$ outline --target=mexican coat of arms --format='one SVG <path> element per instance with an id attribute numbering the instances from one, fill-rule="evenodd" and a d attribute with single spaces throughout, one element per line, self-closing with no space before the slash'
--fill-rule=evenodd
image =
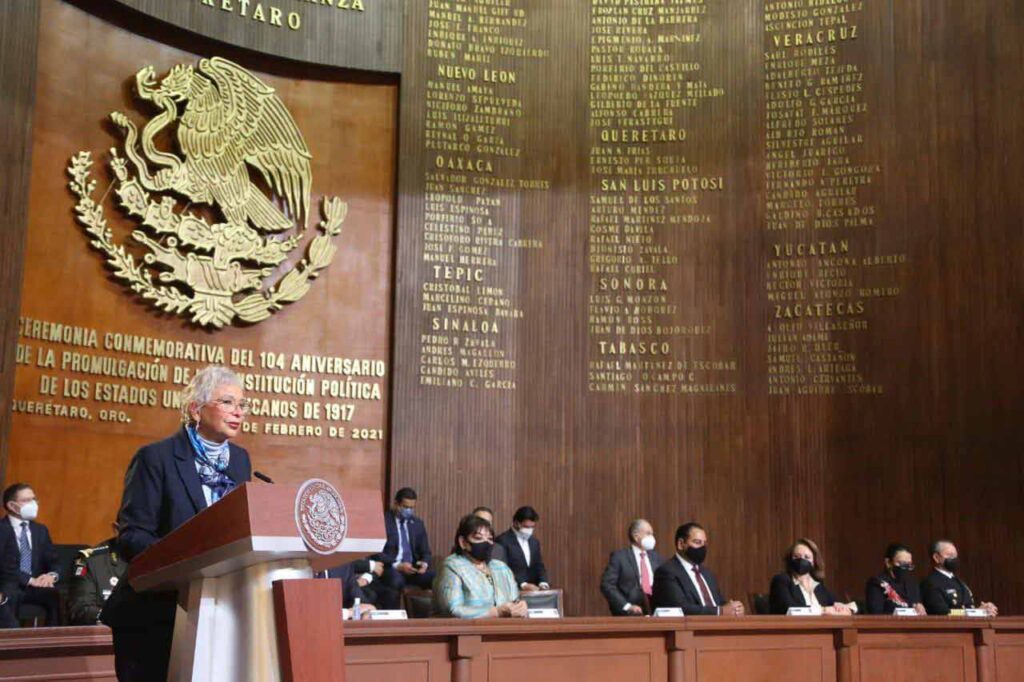
<path id="1" fill-rule="evenodd" d="M 104 254 L 115 278 L 158 309 L 187 317 L 195 324 L 217 328 L 234 323 L 258 323 L 306 294 L 318 274 L 332 263 L 348 206 L 335 196 L 322 199 L 318 235 L 310 241 L 303 258 L 274 281 L 268 280 L 304 240 L 309 213 L 312 182 L 311 155 L 297 124 L 274 90 L 238 64 L 222 58 L 201 59 L 197 67 L 180 63 L 158 82 L 153 67 L 147 66 L 135 74 L 136 95 L 160 111 L 140 129 L 125 113 L 113 112 L 110 118 L 124 135 L 123 149 L 111 148 L 109 165 L 114 178 L 112 189 L 122 210 L 138 222 L 130 237 L 147 252 L 139 259 L 115 239 L 104 214 L 103 199 L 93 199 L 97 182 L 91 177 L 92 155 L 86 150 L 73 156 L 69 168 L 71 190 L 78 198 L 75 213 L 94 247 Z M 157 147 L 160 133 L 176 141 L 176 152 Z"/>

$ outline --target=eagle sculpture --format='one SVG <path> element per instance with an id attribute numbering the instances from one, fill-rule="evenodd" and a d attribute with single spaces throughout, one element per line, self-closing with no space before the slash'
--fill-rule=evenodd
<path id="1" fill-rule="evenodd" d="M 113 120 L 127 130 L 126 153 L 137 167 L 142 185 L 152 191 L 174 190 L 193 201 L 213 205 L 220 208 L 236 241 L 251 231 L 249 225 L 266 232 L 282 232 L 297 223 L 304 230 L 309 211 L 312 176 L 311 154 L 295 122 L 274 91 L 238 65 L 217 56 L 199 61 L 198 70 L 189 65 L 176 65 L 158 84 L 152 66 L 136 73 L 137 94 L 163 110 L 147 123 L 139 136 L 145 159 L 135 149 L 136 128 L 121 114 Z M 154 141 L 158 133 L 177 120 L 177 141 L 184 158 L 158 149 Z M 267 184 L 282 200 L 283 209 L 274 204 L 250 177 L 249 166 L 258 170 Z M 150 176 L 147 161 L 160 169 Z M 185 105 L 179 119 L 179 106 Z"/>

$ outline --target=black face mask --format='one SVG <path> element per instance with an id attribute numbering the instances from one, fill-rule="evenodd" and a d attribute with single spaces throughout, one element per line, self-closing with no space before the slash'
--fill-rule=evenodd
<path id="1" fill-rule="evenodd" d="M 809 574 L 813 569 L 813 563 L 807 559 L 794 557 L 789 559 L 789 569 L 797 575 L 801 576 Z"/>
<path id="2" fill-rule="evenodd" d="M 486 563 L 490 561 L 493 553 L 493 543 L 485 541 L 480 541 L 482 542 L 471 543 L 468 553 L 474 560 L 484 562 Z"/>
<path id="3" fill-rule="evenodd" d="M 684 553 L 687 559 L 695 565 L 701 565 L 707 557 L 707 546 L 697 547 L 688 546 Z"/>
<path id="4" fill-rule="evenodd" d="M 911 576 L 914 570 L 914 566 L 911 564 L 894 564 L 891 568 L 891 573 L 895 582 L 902 582 L 907 578 Z"/>
<path id="5" fill-rule="evenodd" d="M 943 568 L 949 572 L 956 574 L 960 567 L 960 562 L 958 557 L 952 557 L 950 558 L 945 558 L 943 561 Z"/>

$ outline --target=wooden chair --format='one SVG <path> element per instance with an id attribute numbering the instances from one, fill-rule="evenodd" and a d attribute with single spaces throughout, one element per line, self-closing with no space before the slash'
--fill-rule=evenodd
<path id="1" fill-rule="evenodd" d="M 433 591 L 429 590 L 411 587 L 408 587 L 403 590 L 402 598 L 404 607 L 409 618 L 430 618 L 436 615 L 434 604 Z"/>
<path id="2" fill-rule="evenodd" d="M 527 603 L 528 608 L 534 609 L 545 608 L 557 608 L 559 615 L 564 617 L 563 598 L 563 589 L 550 589 L 546 590 L 528 592 L 524 591 L 520 592 L 520 598 Z"/>

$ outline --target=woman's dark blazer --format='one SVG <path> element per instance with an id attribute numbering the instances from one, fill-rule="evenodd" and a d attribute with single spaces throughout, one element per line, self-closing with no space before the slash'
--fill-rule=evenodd
<path id="1" fill-rule="evenodd" d="M 119 528 L 118 543 L 124 556 L 129 562 L 207 506 L 196 467 L 194 453 L 185 430 L 181 428 L 171 437 L 142 447 L 131 460 L 126 473 L 124 492 L 118 518 Z M 147 599 L 131 590 L 127 580 L 122 580 L 109 599 L 101 614 L 102 621 L 112 627 L 144 627 L 147 623 L 173 621 L 174 594 L 157 594 Z M 230 443 L 230 455 L 227 475 L 238 485 L 251 480 L 251 464 L 247 451 Z"/>
<path id="2" fill-rule="evenodd" d="M 809 606 L 804 599 L 803 593 L 799 586 L 793 583 L 792 577 L 787 573 L 780 573 L 773 577 L 770 587 L 770 599 L 771 613 L 785 615 L 790 607 L 804 607 Z M 821 606 L 833 606 L 837 600 L 834 595 L 822 582 L 815 587 L 815 596 Z"/>

